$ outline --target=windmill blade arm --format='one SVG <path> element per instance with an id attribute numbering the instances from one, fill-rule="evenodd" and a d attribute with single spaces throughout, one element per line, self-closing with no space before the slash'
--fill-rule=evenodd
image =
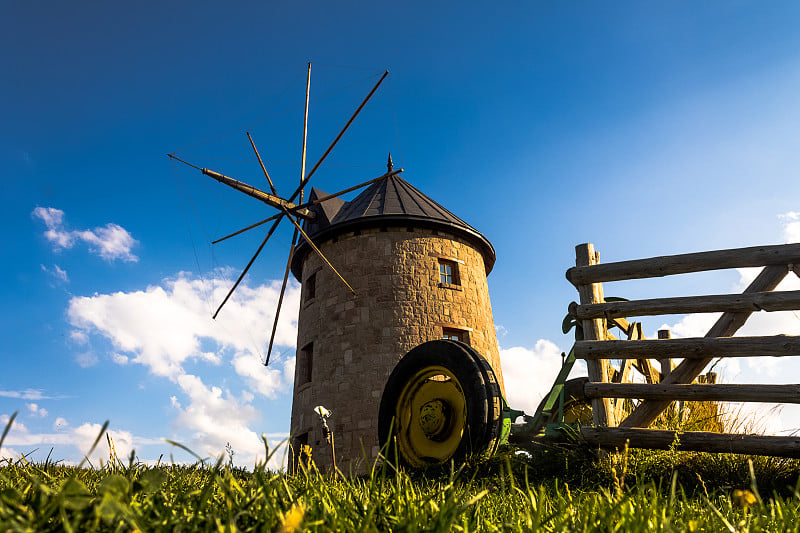
<path id="1" fill-rule="evenodd" d="M 241 282 L 262 250 L 265 245 L 276 229 L 280 222 L 285 212 L 280 214 L 279 218 L 273 224 L 262 242 L 228 293 L 211 318 L 215 319 L 223 307 L 227 302 Z"/>
<path id="2" fill-rule="evenodd" d="M 381 176 L 359 184 L 338 192 L 324 196 L 312 201 L 300 205 L 295 209 L 301 209 L 316 205 L 356 190 L 373 184 L 399 174 L 403 172 L 403 169 L 399 169 L 385 174 Z"/>
<path id="3" fill-rule="evenodd" d="M 311 220 L 315 219 L 315 214 L 307 210 L 297 210 L 298 205 L 279 197 L 260 190 L 248 184 L 209 169 L 202 168 L 200 172 L 218 181 L 247 195 L 257 199 L 273 207 L 283 210 L 291 209 L 300 218 Z"/>
<path id="4" fill-rule="evenodd" d="M 277 195 L 278 194 L 270 177 L 263 162 L 255 144 L 249 132 L 246 132 L 248 138 L 254 151 L 258 161 L 265 176 L 267 180 L 273 195 Z"/>
<path id="5" fill-rule="evenodd" d="M 387 70 L 365 98 L 353 114 L 337 136 L 311 170 L 308 174 L 302 181 L 290 198 L 292 202 L 300 193 L 322 163 L 339 141 L 366 104 L 371 98 L 388 75 L 389 73 Z"/>
<path id="6" fill-rule="evenodd" d="M 284 216 L 282 212 L 262 220 L 225 236 L 213 241 L 212 240 L 212 244 L 216 244 L 223 241 L 233 237 L 260 226 L 266 223 L 274 220 L 283 216 Z"/>
<path id="7" fill-rule="evenodd" d="M 281 309 L 293 257 L 298 235 L 298 231 L 295 227 L 292 240 L 289 254 L 284 275 L 274 320 L 265 361 L 264 366 L 268 366 L 273 346 L 279 319 Z"/>
<path id="8" fill-rule="evenodd" d="M 305 232 L 300 225 L 288 212 L 284 210 L 287 217 L 302 235 L 312 248 L 319 256 L 323 261 L 339 278 L 355 296 L 356 293 L 353 288 L 343 277 L 329 261 Z"/>

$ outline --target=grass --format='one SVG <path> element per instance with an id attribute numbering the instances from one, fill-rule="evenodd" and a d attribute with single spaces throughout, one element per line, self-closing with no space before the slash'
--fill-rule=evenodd
<path id="1" fill-rule="evenodd" d="M 437 473 L 417 474 L 396 471 L 389 464 L 377 465 L 369 475 L 347 479 L 328 477 L 314 470 L 293 476 L 268 470 L 262 464 L 249 471 L 231 467 L 222 457 L 214 464 L 146 466 L 132 457 L 125 463 L 115 458 L 100 468 L 70 467 L 51 463 L 33 464 L 21 459 L 4 461 L 0 469 L 0 531 L 133 531 L 184 530 L 235 531 L 756 531 L 797 531 L 800 527 L 799 465 L 797 461 L 712 454 L 637 451 L 600 457 L 582 446 L 565 446 L 525 455 L 509 450 L 487 461 Z"/>
<path id="2" fill-rule="evenodd" d="M 667 451 L 628 450 L 615 454 L 599 453 L 578 442 L 542 446 L 525 453 L 509 448 L 487 460 L 427 473 L 397 471 L 389 463 L 376 463 L 368 475 L 348 478 L 327 476 L 314 469 L 293 476 L 267 469 L 265 461 L 249 471 L 232 466 L 232 449 L 213 464 L 200 461 L 192 466 L 169 464 L 145 465 L 132 455 L 125 461 L 119 460 L 104 425 L 94 445 L 107 440 L 110 461 L 97 467 L 67 466 L 51 462 L 31 463 L 24 458 L 0 460 L 0 532 L 13 531 L 588 531 L 800 531 L 800 461 L 790 459 Z M 721 428 L 719 411 L 699 406 L 687 421 L 660 419 L 660 425 L 696 429 Z M 0 438 L 0 448 L 13 418 Z"/>

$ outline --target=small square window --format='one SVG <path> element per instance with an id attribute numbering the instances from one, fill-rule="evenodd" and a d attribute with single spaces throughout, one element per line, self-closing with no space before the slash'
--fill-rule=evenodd
<path id="1" fill-rule="evenodd" d="M 296 363 L 296 387 L 312 381 L 313 361 L 313 343 L 309 343 L 299 351 Z"/>
<path id="2" fill-rule="evenodd" d="M 440 283 L 448 285 L 460 285 L 457 262 L 444 259 L 439 259 L 439 275 Z"/>
<path id="3" fill-rule="evenodd" d="M 451 328 L 442 328 L 442 339 L 447 340 L 453 340 L 463 342 L 469 345 L 468 331 Z"/>
<path id="4" fill-rule="evenodd" d="M 315 298 L 316 294 L 316 272 L 306 279 L 305 286 L 305 296 L 304 301 L 307 302 Z"/>

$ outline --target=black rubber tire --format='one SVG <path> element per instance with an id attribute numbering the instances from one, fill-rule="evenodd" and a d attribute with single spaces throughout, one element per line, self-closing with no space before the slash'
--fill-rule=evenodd
<path id="1" fill-rule="evenodd" d="M 482 455 L 489 456 L 495 453 L 501 442 L 503 426 L 503 408 L 505 403 L 501 389 L 493 369 L 486 359 L 476 350 L 470 346 L 464 345 L 481 369 L 482 376 L 487 390 L 488 414 L 487 432 L 484 438 L 485 446 Z"/>
<path id="2" fill-rule="evenodd" d="M 387 459 L 393 462 L 396 456 L 400 464 L 417 469 L 421 460 L 427 466 L 438 466 L 453 460 L 457 465 L 471 457 L 493 453 L 497 446 L 502 426 L 502 396 L 494 373 L 484 358 L 468 345 L 453 340 L 437 340 L 424 343 L 412 349 L 398 362 L 388 379 L 381 398 L 378 423 L 379 440 Z M 395 407 L 407 383 L 422 370 L 434 366 L 440 366 L 452 373 L 460 383 L 466 404 L 466 426 L 456 451 L 444 461 L 430 458 L 409 458 L 404 456 L 394 437 L 405 428 L 396 427 L 394 419 Z"/>

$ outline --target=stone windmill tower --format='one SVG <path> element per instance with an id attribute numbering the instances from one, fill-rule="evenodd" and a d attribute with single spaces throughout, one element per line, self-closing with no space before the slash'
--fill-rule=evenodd
<path id="1" fill-rule="evenodd" d="M 454 339 L 470 345 L 490 363 L 502 388 L 498 348 L 486 279 L 495 262 L 495 252 L 490 242 L 479 232 L 394 173 L 389 158 L 389 177 L 371 185 L 349 203 L 336 198 L 314 206 L 315 220 L 305 222 L 304 231 L 353 288 L 353 293 L 304 241 L 298 245 L 291 263 L 291 271 L 302 284 L 291 426 L 293 452 L 309 446 L 315 464 L 322 469 L 331 464 L 331 448 L 325 441 L 315 407 L 322 404 L 334 414 L 329 421 L 335 436 L 335 453 L 341 470 L 355 469 L 366 460 L 369 464 L 378 454 L 378 404 L 388 377 L 399 360 L 416 345 L 435 339 Z M 320 190 L 312 189 L 311 200 L 327 196 Z"/>
<path id="2" fill-rule="evenodd" d="M 453 349 L 470 370 L 459 376 L 429 372 L 411 383 L 425 381 L 435 397 L 414 414 L 411 443 L 434 443 L 435 453 L 419 457 L 446 459 L 467 445 L 472 450 L 498 441 L 503 384 L 486 277 L 496 261 L 493 246 L 482 234 L 398 176 L 403 169 L 394 170 L 389 157 L 387 174 L 330 195 L 316 189 L 304 200 L 305 187 L 389 73 L 383 75 L 314 166 L 306 173 L 306 142 L 311 65 L 307 75 L 300 181 L 292 196 L 280 197 L 249 133 L 248 138 L 270 188 L 270 193 L 215 171 L 193 165 L 169 153 L 169 157 L 276 209 L 278 213 L 211 243 L 215 244 L 272 221 L 265 238 L 212 317 L 217 317 L 283 219 L 287 219 L 295 228 L 265 363 L 269 363 L 283 297 L 290 270 L 302 285 L 291 423 L 290 470 L 297 463 L 298 451 L 309 452 L 317 466 L 325 470 L 334 464 L 333 452 L 315 408 L 321 405 L 334 413 L 328 422 L 333 429 L 339 469 L 355 472 L 379 454 L 379 434 L 397 413 L 379 415 L 378 404 L 383 405 L 382 393 L 411 351 L 428 364 L 427 354 L 417 349 L 438 341 L 431 360 Z M 348 203 L 339 197 L 362 187 L 368 187 Z"/>

